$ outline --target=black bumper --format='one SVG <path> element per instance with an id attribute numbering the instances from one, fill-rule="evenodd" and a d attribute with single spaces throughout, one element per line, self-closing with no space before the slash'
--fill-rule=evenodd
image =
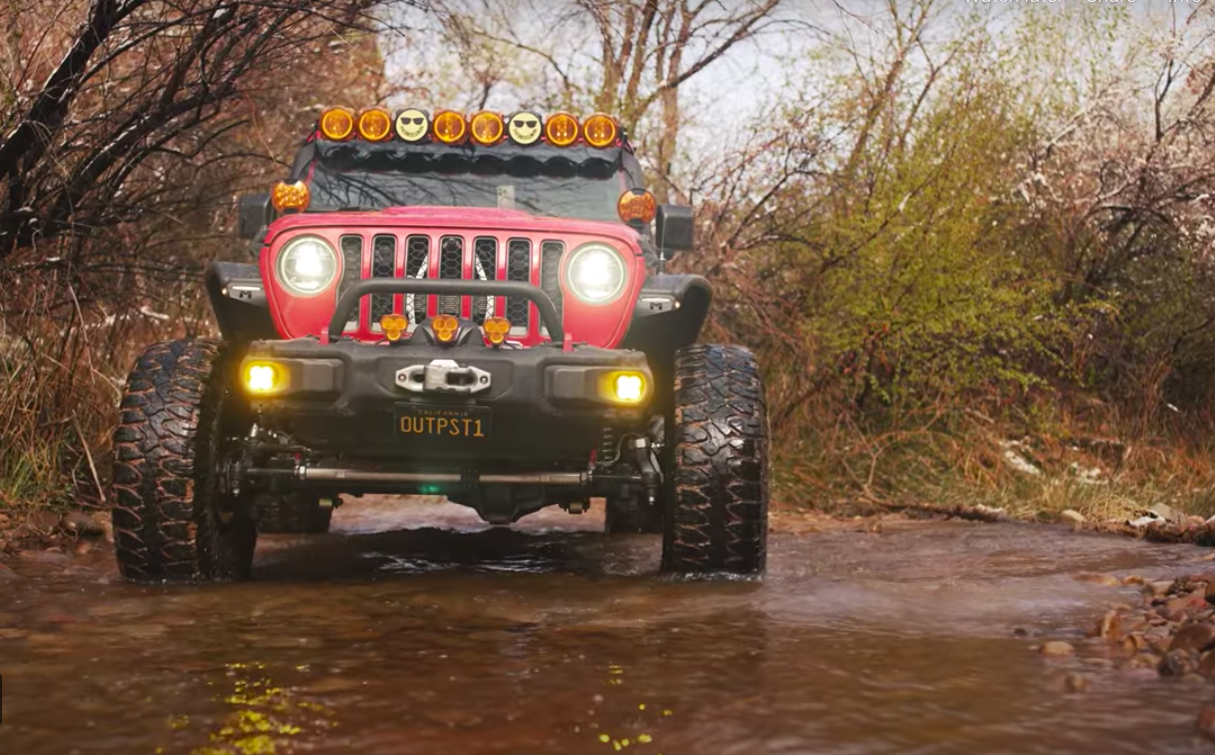
<path id="1" fill-rule="evenodd" d="M 585 463 L 593 449 L 600 445 L 605 427 L 621 433 L 645 427 L 654 390 L 653 380 L 643 352 L 578 346 L 568 350 L 552 344 L 525 349 L 488 347 L 480 344 L 446 347 L 410 341 L 391 346 L 342 341 L 325 345 L 311 338 L 288 341 L 259 341 L 251 344 L 239 374 L 244 377 L 249 362 L 271 361 L 285 373 L 285 387 L 271 395 L 249 395 L 251 404 L 265 428 L 288 434 L 293 442 L 325 455 L 414 461 L 477 460 L 476 468 L 495 466 L 508 470 L 512 461 Z M 623 406 L 604 398 L 602 385 L 619 369 L 643 374 L 647 391 L 639 403 Z M 453 372 L 452 385 L 427 380 L 445 371 Z M 437 360 L 449 363 L 426 372 Z"/>

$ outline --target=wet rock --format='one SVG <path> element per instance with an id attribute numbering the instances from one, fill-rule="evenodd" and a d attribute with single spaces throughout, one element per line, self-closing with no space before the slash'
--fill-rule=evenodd
<path id="1" fill-rule="evenodd" d="M 17 557 L 21 560 L 33 563 L 60 564 L 66 563 L 70 561 L 70 557 L 61 552 L 49 550 L 22 550 L 17 553 Z"/>
<path id="2" fill-rule="evenodd" d="M 1205 597 L 1207 601 L 1211 603 L 1215 603 L 1215 579 L 1214 581 L 1209 582 L 1205 591 Z"/>
<path id="3" fill-rule="evenodd" d="M 1098 624 L 1093 635 L 1111 641 L 1116 641 L 1122 639 L 1124 635 L 1121 620 L 1119 614 L 1116 610 L 1111 610 L 1106 613 Z"/>
<path id="4" fill-rule="evenodd" d="M 1157 516 L 1165 520 L 1172 520 L 1179 519 L 1178 513 L 1171 507 L 1163 503 L 1158 503 L 1148 508 L 1148 512 Z"/>
<path id="5" fill-rule="evenodd" d="M 1215 680 L 1215 651 L 1208 651 L 1202 655 L 1196 671 L 1199 675 L 1211 680 Z"/>
<path id="6" fill-rule="evenodd" d="M 60 528 L 83 537 L 100 537 L 104 535 L 106 530 L 101 517 L 96 513 L 90 513 L 82 511 L 70 511 L 63 515 L 59 523 Z"/>
<path id="7" fill-rule="evenodd" d="M 1117 578 L 1107 574 L 1093 573 L 1081 573 L 1073 575 L 1073 579 L 1079 582 L 1094 584 L 1102 586 L 1111 587 L 1121 586 L 1121 581 Z"/>
<path id="8" fill-rule="evenodd" d="M 1048 641 L 1041 646 L 1040 652 L 1043 656 L 1050 657 L 1068 657 L 1074 655 L 1075 649 L 1073 645 L 1064 641 Z"/>
<path id="9" fill-rule="evenodd" d="M 1205 592 L 1194 592 L 1183 596 L 1170 599 L 1164 605 L 1164 609 L 1160 614 L 1170 621 L 1181 621 L 1198 609 L 1208 605 L 1205 599 Z"/>
<path id="10" fill-rule="evenodd" d="M 1060 518 L 1062 522 L 1075 524 L 1077 525 L 1082 524 L 1086 521 L 1084 516 L 1077 511 L 1070 509 L 1065 509 L 1060 514 Z"/>
<path id="11" fill-rule="evenodd" d="M 1196 655 L 1186 651 L 1176 650 L 1171 650 L 1162 657 L 1157 668 L 1161 677 L 1181 677 L 1196 670 L 1197 665 L 1195 661 Z"/>
<path id="12" fill-rule="evenodd" d="M 1082 693 L 1088 691 L 1091 686 L 1091 681 L 1086 675 L 1074 672 L 1066 676 L 1064 682 L 1065 689 L 1069 692 L 1074 693 Z"/>
<path id="13" fill-rule="evenodd" d="M 1215 626 L 1205 623 L 1189 623 L 1181 627 L 1173 637 L 1169 647 L 1170 651 L 1178 650 L 1185 651 L 1196 651 L 1200 652 L 1210 649 L 1215 642 Z"/>
<path id="14" fill-rule="evenodd" d="M 0 562 L 0 580 L 5 580 L 18 579 L 19 577 L 13 570 Z"/>
<path id="15" fill-rule="evenodd" d="M 8 529 L 11 525 L 11 521 L 10 517 L 6 514 L 0 512 L 0 530 Z"/>
<path id="16" fill-rule="evenodd" d="M 1201 707 L 1197 720 L 1196 725 L 1200 734 L 1211 741 L 1215 741 L 1215 705 L 1207 703 Z"/>
<path id="17" fill-rule="evenodd" d="M 1129 586 L 1142 586 L 1146 584 L 1146 580 L 1142 576 L 1134 575 L 1130 575 L 1122 578 L 1122 584 Z"/>
<path id="18" fill-rule="evenodd" d="M 1173 584 L 1173 581 L 1155 581 L 1149 583 L 1147 586 L 1152 596 L 1164 596 L 1168 594 Z"/>

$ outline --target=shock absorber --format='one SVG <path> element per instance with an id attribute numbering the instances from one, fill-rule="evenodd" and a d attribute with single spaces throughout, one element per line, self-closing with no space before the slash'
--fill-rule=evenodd
<path id="1" fill-rule="evenodd" d="M 636 464 L 642 475 L 642 481 L 646 491 L 648 503 L 652 506 L 656 503 L 660 476 L 655 466 L 649 437 L 641 436 L 630 440 L 628 444 Z"/>

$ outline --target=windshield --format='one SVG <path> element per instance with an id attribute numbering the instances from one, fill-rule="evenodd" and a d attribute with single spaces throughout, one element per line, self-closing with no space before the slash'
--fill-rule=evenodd
<path id="1" fill-rule="evenodd" d="M 448 152 L 443 154 L 390 153 L 368 154 L 334 149 L 321 153 L 311 166 L 309 180 L 311 195 L 309 211 L 320 212 L 352 208 L 379 209 L 394 206 L 441 206 L 516 209 L 543 216 L 618 222 L 617 202 L 622 192 L 630 186 L 617 160 L 595 158 L 576 161 L 568 158 L 540 159 L 534 154 L 499 155 Z"/>

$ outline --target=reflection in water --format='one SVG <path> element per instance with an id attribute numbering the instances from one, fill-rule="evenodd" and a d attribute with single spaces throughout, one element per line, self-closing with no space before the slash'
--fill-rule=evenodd
<path id="1" fill-rule="evenodd" d="M 193 748 L 189 755 L 275 755 L 291 737 L 314 733 L 308 730 L 336 725 L 332 711 L 314 702 L 295 700 L 291 690 L 275 684 L 268 674 L 266 664 L 255 662 L 236 662 L 226 664 L 226 683 L 228 690 L 213 697 L 232 709 L 222 720 L 218 729 L 208 734 L 209 744 Z M 171 717 L 169 724 L 175 731 L 189 728 L 189 716 Z"/>
<path id="2" fill-rule="evenodd" d="M 109 560 L 77 562 L 67 574 L 46 565 L 23 565 L 25 579 L 0 584 L 0 662 L 5 698 L 0 753 L 22 755 L 349 753 L 380 755 L 451 753 L 859 753 L 1183 753 L 1208 751 L 1191 727 L 1203 687 L 1114 671 L 1098 663 L 1077 631 L 1122 594 L 1070 579 L 1075 572 L 1135 573 L 1148 577 L 1195 570 L 1194 551 L 1027 527 L 942 524 L 885 527 L 880 536 L 842 530 L 772 537 L 771 575 L 762 583 L 680 582 L 656 578 L 657 538 L 600 536 L 596 520 L 555 514 L 515 530 L 488 528 L 460 509 L 411 507 L 403 513 L 371 504 L 342 507 L 336 537 L 266 537 L 254 583 L 191 589 L 133 586 L 115 581 Z M 1047 663 L 1031 649 L 1042 637 L 1066 637 L 1078 643 L 1081 657 Z M 1075 670 L 1091 676 L 1093 693 L 1068 695 L 1062 680 Z M 382 532 L 403 518 L 427 527 Z"/>

